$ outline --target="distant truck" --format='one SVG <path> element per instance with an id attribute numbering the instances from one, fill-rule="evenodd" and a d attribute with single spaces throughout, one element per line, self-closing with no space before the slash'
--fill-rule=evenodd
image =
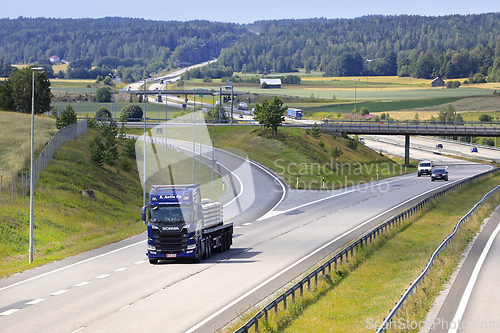
<path id="1" fill-rule="evenodd" d="M 293 119 L 302 119 L 302 111 L 301 109 L 289 108 L 288 108 L 287 112 L 287 116 Z"/>
<path id="2" fill-rule="evenodd" d="M 237 106 L 238 110 L 248 110 L 248 104 L 243 102 L 239 102 Z"/>
<path id="3" fill-rule="evenodd" d="M 199 184 L 191 184 L 187 185 L 153 185 L 150 191 L 148 205 L 142 208 L 142 220 L 147 223 L 147 256 L 151 264 L 157 264 L 159 260 L 172 259 L 188 259 L 194 262 L 200 262 L 202 258 L 209 258 L 213 251 L 220 252 L 228 250 L 232 244 L 233 223 L 223 223 L 223 207 L 221 202 L 212 202 L 208 199 L 201 199 L 201 192 Z"/>

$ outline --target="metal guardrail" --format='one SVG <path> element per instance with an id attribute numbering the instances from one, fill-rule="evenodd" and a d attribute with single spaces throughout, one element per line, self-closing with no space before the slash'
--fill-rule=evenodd
<path id="1" fill-rule="evenodd" d="M 350 252 L 352 258 L 354 254 L 354 248 L 358 253 L 358 247 L 369 246 L 376 237 L 392 228 L 401 224 L 401 222 L 412 217 L 428 203 L 433 200 L 443 195 L 485 175 L 491 173 L 497 169 L 493 169 L 487 172 L 477 175 L 461 181 L 441 191 L 435 193 L 427 197 L 416 204 L 412 207 L 383 223 L 355 241 L 337 253 L 330 259 L 320 266 L 282 294 L 269 303 L 256 314 L 234 333 L 248 333 L 249 329 L 254 327 L 255 332 L 259 332 L 259 321 L 262 317 L 267 323 L 269 312 L 274 310 L 277 314 L 279 304 L 282 303 L 285 311 L 287 307 L 287 301 L 290 296 L 292 297 L 292 302 L 295 302 L 296 292 L 300 290 L 300 296 L 303 296 L 303 289 L 306 284 L 309 290 L 312 279 L 317 284 L 319 273 L 325 275 L 326 270 L 331 274 L 331 267 L 333 264 L 336 271 L 338 262 L 342 263 L 344 259 L 348 261 Z"/>
<path id="2" fill-rule="evenodd" d="M 458 221 L 452 233 L 442 242 L 431 256 L 428 263 L 422 273 L 418 276 L 401 297 L 399 301 L 395 305 L 395 306 L 389 313 L 388 317 L 384 319 L 380 327 L 376 329 L 376 333 L 381 333 L 386 332 L 387 326 L 394 318 L 403 305 L 408 299 L 409 297 L 416 289 L 423 280 L 432 267 L 435 260 L 439 258 L 440 253 L 452 240 L 465 220 L 469 219 L 479 206 L 483 204 L 487 198 L 500 189 L 500 185 L 491 191 L 486 194 L 471 210 Z"/>

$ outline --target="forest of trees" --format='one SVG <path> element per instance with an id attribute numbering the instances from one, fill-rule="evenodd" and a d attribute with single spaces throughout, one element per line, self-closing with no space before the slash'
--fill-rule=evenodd
<path id="1" fill-rule="evenodd" d="M 365 75 L 394 75 L 430 78 L 441 76 L 448 79 L 466 77 L 491 75 L 488 71 L 498 71 L 498 65 L 493 69 L 495 60 L 500 56 L 500 12 L 475 15 L 454 15 L 439 17 L 409 16 L 367 16 L 355 19 L 315 20 L 290 20 L 259 22 L 260 33 L 241 38 L 231 46 L 222 51 L 218 62 L 218 66 L 230 66 L 235 71 L 262 73 L 277 72 L 291 72 L 297 68 L 323 71 L 328 76 Z"/>
<path id="2" fill-rule="evenodd" d="M 176 21 L 158 21 L 112 17 L 97 19 L 74 19 L 20 18 L 14 19 L 0 19 L 0 56 L 11 64 L 33 63 L 49 59 L 53 54 L 73 64 L 68 77 L 94 78 L 113 69 L 127 81 L 142 79 L 159 70 L 176 66 L 176 62 L 185 62 L 197 63 L 217 57 L 222 49 L 249 31 L 238 24 L 201 21 L 180 22 Z M 95 67 L 93 73 L 90 69 L 88 59 L 91 66 Z"/>
<path id="3" fill-rule="evenodd" d="M 429 79 L 440 76 L 446 79 L 469 78 L 470 82 L 500 81 L 500 13 L 430 17 L 412 15 L 386 16 L 376 15 L 350 19 L 319 19 L 259 21 L 246 25 L 201 21 L 178 22 L 120 18 L 86 19 L 54 19 L 36 18 L 0 19 L 0 57 L 4 59 L 4 69 L 12 63 L 46 62 L 51 55 L 56 55 L 71 63 L 67 73 L 54 73 L 55 76 L 93 79 L 110 73 L 119 75 L 125 82 L 136 81 L 150 76 L 163 69 L 176 67 L 181 64 L 196 63 L 218 57 L 218 61 L 207 68 L 192 71 L 184 77 L 210 79 L 231 76 L 233 72 L 256 73 L 291 73 L 302 67 L 307 71 L 320 70 L 327 76 L 388 75 L 410 76 Z"/>

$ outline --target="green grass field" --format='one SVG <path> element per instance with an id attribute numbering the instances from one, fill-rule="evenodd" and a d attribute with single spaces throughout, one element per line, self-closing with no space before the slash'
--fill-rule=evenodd
<path id="1" fill-rule="evenodd" d="M 25 166 L 29 166 L 29 161 L 31 146 L 31 115 L 12 112 L 6 112 L 0 111 L 0 144 L 1 148 L 0 161 L 0 175 L 7 175 L 10 177 L 11 172 L 20 172 Z M 41 115 L 37 115 L 34 122 L 35 128 L 34 137 L 35 135 L 35 152 L 38 153 L 43 149 L 45 145 L 56 132 L 55 119 Z"/>

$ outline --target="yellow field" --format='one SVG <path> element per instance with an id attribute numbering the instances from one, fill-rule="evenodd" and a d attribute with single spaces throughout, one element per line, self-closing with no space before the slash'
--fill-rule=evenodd
<path id="1" fill-rule="evenodd" d="M 66 64 L 59 64 L 53 65 L 53 67 L 54 73 L 58 73 L 60 71 L 66 72 L 67 66 L 68 68 L 69 63 L 64 63 Z"/>

